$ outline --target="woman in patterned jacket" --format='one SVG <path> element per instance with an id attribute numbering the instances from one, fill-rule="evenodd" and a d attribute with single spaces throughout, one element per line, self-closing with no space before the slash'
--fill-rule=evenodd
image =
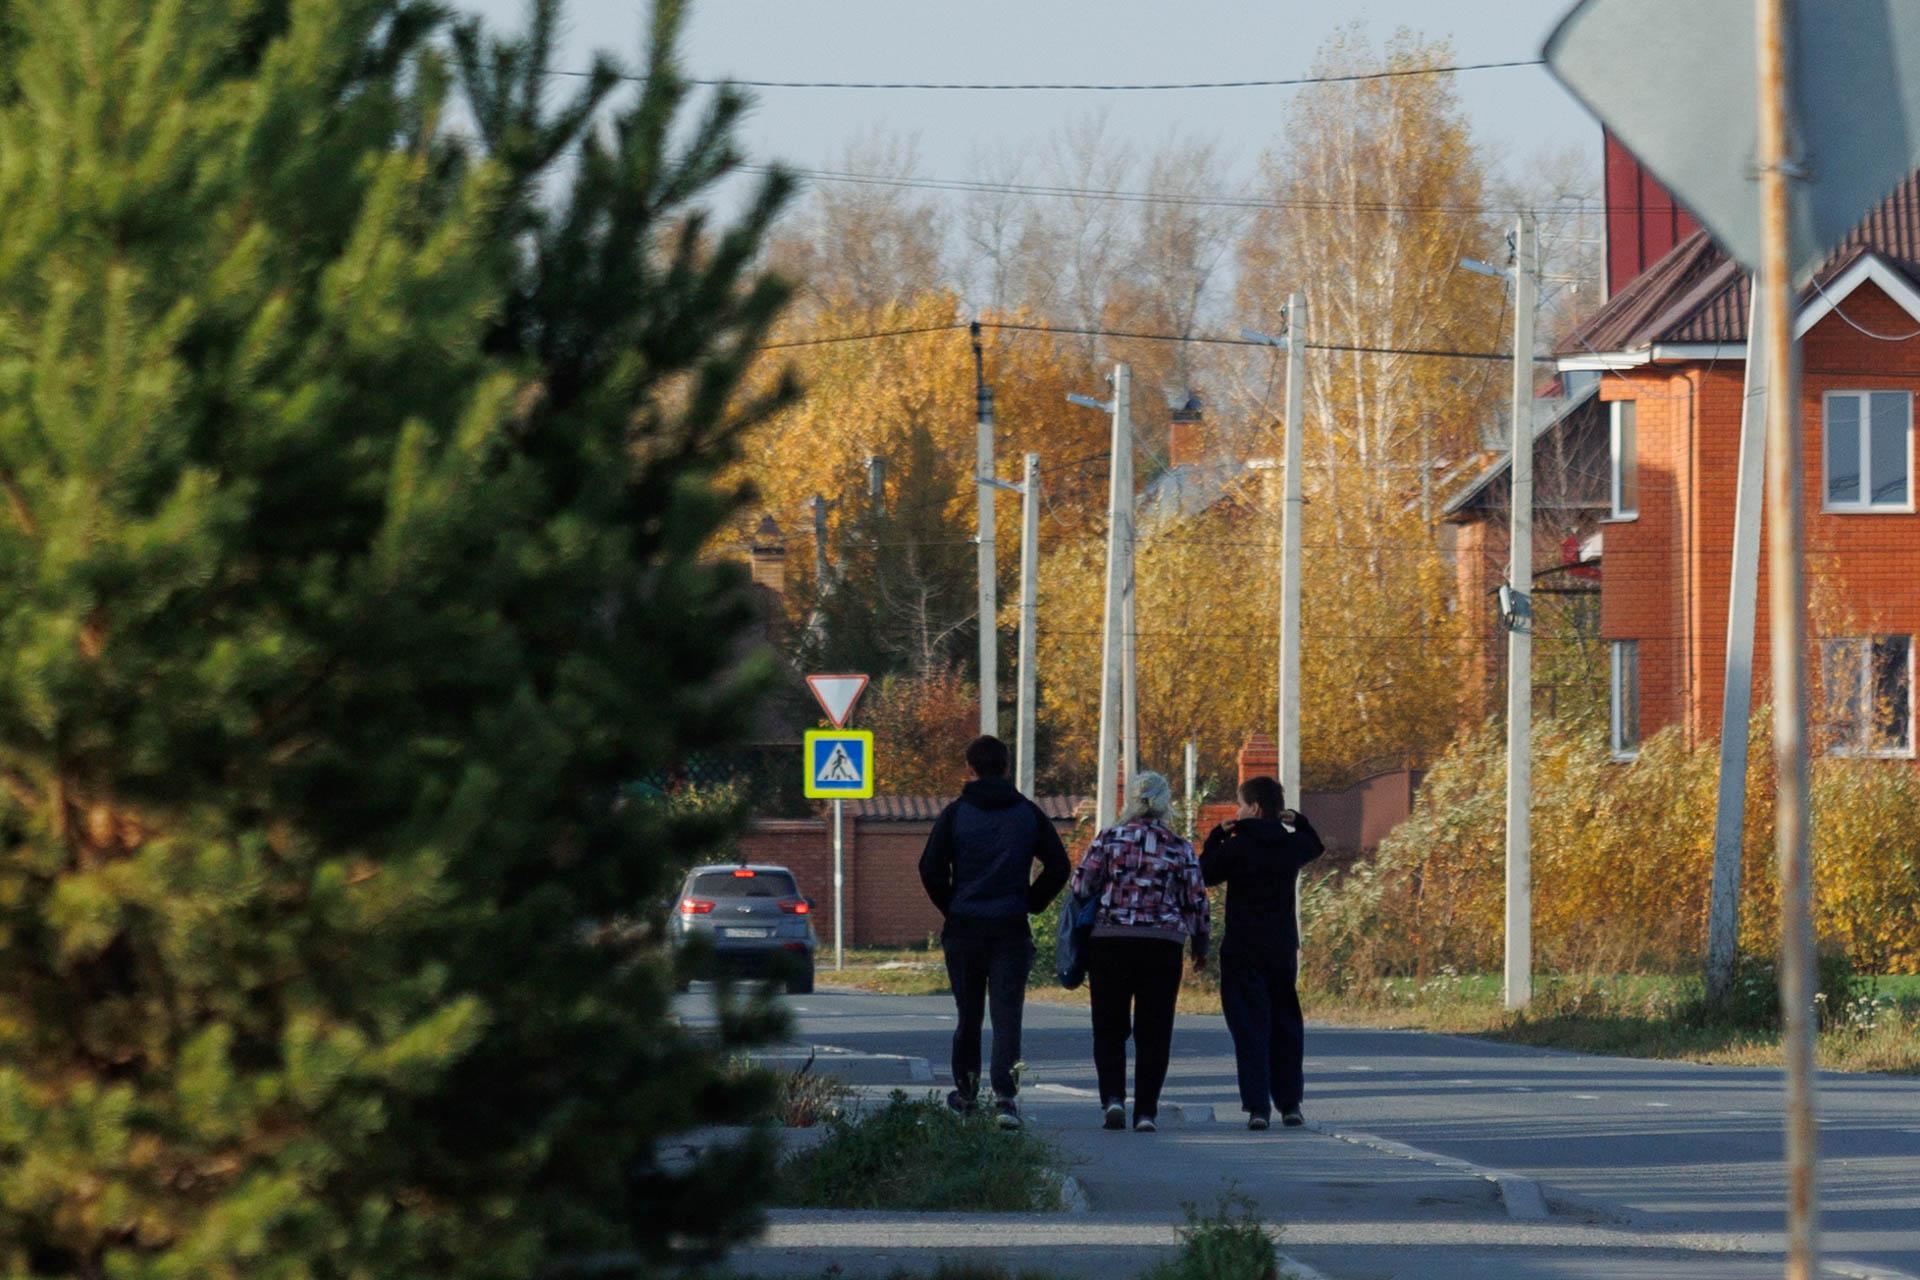
<path id="1" fill-rule="evenodd" d="M 1128 784 L 1126 809 L 1119 824 L 1097 835 L 1075 873 L 1071 890 L 1078 898 L 1098 897 L 1088 956 L 1095 1062 L 1106 1129 L 1126 1128 L 1126 1043 L 1131 1033 L 1135 1048 L 1135 1131 L 1154 1132 L 1160 1092 L 1168 1070 L 1176 1002 L 1181 983 L 1182 947 L 1190 948 L 1196 970 L 1205 967 L 1210 939 L 1210 909 L 1199 863 L 1190 842 L 1176 834 L 1167 823 L 1173 802 L 1170 785 L 1160 773 L 1142 772 Z"/>

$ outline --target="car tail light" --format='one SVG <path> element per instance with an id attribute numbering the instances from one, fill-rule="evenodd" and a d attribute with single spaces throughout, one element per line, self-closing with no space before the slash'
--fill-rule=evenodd
<path id="1" fill-rule="evenodd" d="M 783 950 L 790 952 L 804 952 L 806 949 L 806 944 L 799 942 L 788 942 L 783 944 Z"/>
<path id="2" fill-rule="evenodd" d="M 748 868 L 741 868 L 733 871 L 732 874 L 734 878 L 755 878 L 756 872 Z"/>
<path id="3" fill-rule="evenodd" d="M 804 899 L 788 899 L 779 901 L 779 908 L 783 913 L 803 915 L 809 914 L 811 910 L 810 904 Z"/>
<path id="4" fill-rule="evenodd" d="M 710 900 L 691 898 L 685 898 L 680 905 L 680 910 L 683 915 L 705 914 L 713 911 L 714 903 Z"/>

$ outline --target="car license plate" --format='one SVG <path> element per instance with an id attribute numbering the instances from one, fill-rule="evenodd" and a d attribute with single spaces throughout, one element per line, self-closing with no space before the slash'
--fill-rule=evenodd
<path id="1" fill-rule="evenodd" d="M 770 930 L 765 928 L 744 928 L 728 927 L 723 930 L 723 936 L 730 938 L 764 938 L 770 936 Z"/>

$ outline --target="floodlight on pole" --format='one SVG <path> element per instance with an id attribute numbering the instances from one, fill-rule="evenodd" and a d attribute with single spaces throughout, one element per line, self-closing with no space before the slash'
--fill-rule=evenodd
<path id="1" fill-rule="evenodd" d="M 1114 406 L 1111 401 L 1102 401 L 1083 395 L 1075 393 L 1069 393 L 1066 397 L 1068 402 L 1077 406 L 1109 414 L 1113 412 Z"/>
<path id="2" fill-rule="evenodd" d="M 1494 278 L 1505 279 L 1510 278 L 1511 272 L 1507 269 L 1498 267 L 1480 260 L 1468 258 L 1460 260 L 1460 266 L 1467 271 Z"/>
<path id="3" fill-rule="evenodd" d="M 1001 480 L 997 478 L 985 476 L 975 476 L 975 483 L 1018 494 L 1024 494 L 1024 486 L 1019 483 Z"/>
<path id="4" fill-rule="evenodd" d="M 1283 350 L 1287 350 L 1289 346 L 1289 339 L 1286 335 L 1275 336 L 1244 326 L 1240 331 L 1241 338 L 1246 341 L 1259 343 Z"/>

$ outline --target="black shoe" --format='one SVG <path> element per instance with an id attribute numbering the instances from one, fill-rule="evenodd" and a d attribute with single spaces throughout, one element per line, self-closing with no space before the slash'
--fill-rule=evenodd
<path id="1" fill-rule="evenodd" d="M 976 1099 L 963 1095 L 958 1089 L 949 1092 L 946 1101 L 948 1108 L 957 1114 L 964 1116 L 969 1116 L 973 1114 L 976 1108 Z"/>
<path id="2" fill-rule="evenodd" d="M 1152 1115 L 1143 1115 L 1136 1113 L 1133 1127 L 1136 1132 L 1147 1133 L 1157 1132 L 1156 1118 Z"/>
<path id="3" fill-rule="evenodd" d="M 1115 1131 L 1123 1131 L 1126 1127 L 1126 1110 L 1124 1104 L 1119 1102 L 1115 1102 L 1105 1105 L 1103 1126 L 1106 1130 Z"/>
<path id="4" fill-rule="evenodd" d="M 1305 1122 L 1301 1111 L 1297 1106 L 1283 1111 L 1281 1119 L 1284 1127 L 1303 1127 Z"/>
<path id="5" fill-rule="evenodd" d="M 1250 1131 L 1266 1131 L 1270 1125 L 1270 1119 L 1267 1115 L 1253 1114 L 1248 1117 L 1247 1127 Z"/>
<path id="6" fill-rule="evenodd" d="M 1001 1130 L 1014 1131 L 1023 1128 L 1023 1123 L 1015 1100 L 1011 1098 L 998 1098 L 995 1104 L 997 1115 L 996 1123 Z"/>

